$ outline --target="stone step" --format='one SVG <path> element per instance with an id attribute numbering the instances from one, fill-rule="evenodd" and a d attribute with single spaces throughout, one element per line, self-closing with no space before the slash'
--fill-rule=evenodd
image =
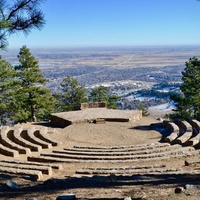
<path id="1" fill-rule="evenodd" d="M 69 159 L 65 159 L 52 157 L 44 156 L 28 156 L 27 159 L 29 161 L 37 162 L 52 163 L 56 162 L 57 163 L 62 162 L 67 163 L 69 162 L 70 164 L 71 160 Z M 77 162 L 76 160 L 75 162 Z"/>
<path id="2" fill-rule="evenodd" d="M 72 148 L 75 149 L 93 150 L 97 151 L 100 150 L 117 150 L 132 149 L 142 149 L 149 148 L 157 146 L 169 146 L 169 144 L 157 142 L 153 143 L 151 143 L 136 145 L 122 146 L 124 145 L 112 146 L 84 146 L 76 145 Z"/>
<path id="3" fill-rule="evenodd" d="M 200 159 L 196 159 L 198 160 L 186 160 L 185 162 L 185 166 L 191 166 L 200 165 Z"/>
<path id="4" fill-rule="evenodd" d="M 162 165 L 146 165 L 140 166 L 142 165 L 138 166 L 131 166 L 117 167 L 118 166 L 114 167 L 97 167 L 93 168 L 95 167 L 89 167 L 83 169 L 90 170 L 104 170 L 102 171 L 106 170 L 104 171 L 109 170 L 107 171 L 114 170 L 128 170 L 141 169 L 145 169 L 160 168 L 164 168 L 167 166 L 164 164 L 160 164 Z"/>
<path id="5" fill-rule="evenodd" d="M 107 122 L 105 121 L 107 120 L 98 118 L 94 120 L 94 123 L 97 124 L 105 124 Z"/>
<path id="6" fill-rule="evenodd" d="M 82 155 L 99 156 L 117 156 L 134 155 L 148 154 L 164 152 L 174 149 L 181 148 L 181 146 L 179 145 L 171 145 L 173 146 L 169 146 L 162 148 L 155 148 L 147 150 L 129 151 L 122 152 L 124 151 L 119 152 L 117 151 L 118 152 L 113 151 L 109 152 L 95 152 L 89 151 L 91 152 L 85 151 L 76 151 L 70 150 L 70 151 L 63 149 L 65 150 L 54 150 L 51 152 L 56 153 L 62 154 L 77 155 Z"/>
<path id="7" fill-rule="evenodd" d="M 163 126 L 172 132 L 171 133 L 171 134 L 164 139 L 164 141 L 170 143 L 177 138 L 180 134 L 180 130 L 178 126 L 178 124 L 177 126 L 174 122 L 170 121 L 165 121 L 167 120 L 163 121 Z"/>
<path id="8" fill-rule="evenodd" d="M 163 126 L 172 132 L 178 132 L 178 134 L 180 130 L 179 126 L 172 121 L 170 121 L 164 120 L 163 122 Z"/>
<path id="9" fill-rule="evenodd" d="M 41 153 L 41 156 L 48 156 L 62 158 L 72 159 L 89 160 L 93 159 L 94 160 L 111 160 L 109 161 L 116 160 L 126 160 L 141 159 L 152 158 L 156 157 L 160 157 L 168 155 L 177 155 L 181 154 L 186 153 L 189 151 L 194 151 L 194 148 L 190 147 L 183 147 L 181 148 L 170 150 L 166 152 L 157 153 L 149 154 L 134 155 L 130 156 L 131 155 L 119 156 L 102 156 L 84 155 L 71 155 L 55 153 Z"/>
<path id="10" fill-rule="evenodd" d="M 187 142 L 192 136 L 192 132 L 188 131 L 187 130 L 184 134 L 174 140 L 174 142 L 178 144 L 182 144 L 187 143 Z"/>
<path id="11" fill-rule="evenodd" d="M 0 160 L 0 169 L 1 167 L 12 168 L 19 169 L 32 170 L 36 170 L 40 171 L 44 174 L 52 176 L 52 168 L 47 166 L 39 166 L 35 165 L 23 164 L 10 163 L 2 162 Z"/>
<path id="12" fill-rule="evenodd" d="M 30 149 L 24 147 L 12 141 L 12 137 L 13 133 L 14 130 L 2 130 L 0 136 L 0 143 L 9 148 L 14 150 L 18 151 L 19 154 L 31 154 L 31 153 Z"/>
<path id="13" fill-rule="evenodd" d="M 8 167 L 4 167 L 0 166 L 0 173 L 7 174 L 13 174 L 18 175 L 29 176 L 37 180 L 43 180 L 43 176 L 41 171 L 36 170 L 24 169 L 17 169 L 14 167 L 15 168 Z"/>
<path id="14" fill-rule="evenodd" d="M 110 147 L 102 147 L 104 148 L 92 147 L 93 148 L 89 147 L 77 148 L 76 147 L 72 148 L 65 148 L 63 149 L 67 151 L 78 152 L 124 152 L 144 150 L 149 150 L 157 148 L 163 148 L 171 146 L 170 144 L 166 143 L 157 143 L 159 144 L 149 145 L 150 144 L 143 146 L 139 146 L 135 145 L 131 146 L 120 146 L 120 148 Z"/>
<path id="15" fill-rule="evenodd" d="M 113 174 L 117 176 L 119 175 L 123 175 L 146 174 L 154 174 L 170 172 L 180 172 L 181 170 L 182 169 L 172 168 L 153 168 L 151 169 L 141 169 L 119 170 L 89 170 L 85 169 L 79 170 L 76 171 L 76 174 L 87 175 L 109 175 Z"/>
<path id="16" fill-rule="evenodd" d="M 194 137 L 185 142 L 185 145 L 188 146 L 195 146 L 199 144 L 200 142 L 200 133 L 199 133 Z"/>
<path id="17" fill-rule="evenodd" d="M 20 165 L 18 164 L 31 165 L 44 166 L 51 167 L 53 169 L 62 170 L 63 168 L 62 164 L 51 163 L 45 164 L 47 163 L 33 162 L 26 161 L 12 160 L 1 160 L 0 162 L 9 163 L 17 164 Z"/>
<path id="18" fill-rule="evenodd" d="M 44 149 L 45 148 L 49 149 L 53 147 L 52 146 L 51 144 L 44 141 L 36 137 L 35 138 L 34 132 L 38 131 L 40 130 L 35 130 L 35 127 L 31 127 L 33 128 L 28 128 L 28 129 L 23 131 L 21 135 L 22 137 L 32 143 L 40 146 Z"/>
<path id="19" fill-rule="evenodd" d="M 171 155 L 167 155 L 160 157 L 149 158 L 139 159 L 119 160 L 121 159 L 111 160 L 95 160 L 91 158 L 91 160 L 87 160 L 77 159 L 71 159 L 55 157 L 51 157 L 50 155 L 41 156 L 28 156 L 27 159 L 28 161 L 41 162 L 49 162 L 47 163 L 56 162 L 73 163 L 87 163 L 91 162 L 92 163 L 96 162 L 109 163 L 124 163 L 131 162 L 131 163 L 135 162 L 137 163 L 142 162 L 167 160 L 176 159 L 181 159 L 195 156 L 200 155 L 200 152 L 198 151 L 192 151 L 190 152 L 182 152 L 181 154 Z"/>
<path id="20" fill-rule="evenodd" d="M 15 141 L 12 141 L 20 145 L 30 149 L 31 151 L 35 151 L 37 152 L 42 150 L 42 147 L 40 145 L 34 144 L 31 142 L 21 137 L 21 133 L 23 136 L 23 128 L 21 128 L 15 127 L 14 129 L 13 136 L 13 140 Z M 26 132 L 25 130 L 24 132 Z"/>
<path id="21" fill-rule="evenodd" d="M 181 127 L 182 132 L 182 136 L 181 134 L 178 138 L 176 138 L 174 142 L 179 144 L 183 144 L 193 136 L 193 130 L 191 124 L 190 124 L 186 121 L 180 121 L 180 120 L 176 123 L 178 123 L 179 127 Z"/>
<path id="22" fill-rule="evenodd" d="M 40 129 L 39 130 L 34 132 L 35 137 L 39 138 L 39 139 L 51 144 L 53 146 L 58 146 L 58 145 L 63 143 L 61 142 L 56 140 L 50 137 L 47 131 L 48 131 L 47 127 L 44 127 Z"/>
<path id="23" fill-rule="evenodd" d="M 180 131 L 180 135 L 184 134 L 186 131 L 191 131 L 192 133 L 192 129 L 193 130 L 191 125 L 189 124 L 191 123 L 186 122 L 188 121 L 177 119 L 174 120 L 175 124 L 179 125 L 178 126 Z"/>
<path id="24" fill-rule="evenodd" d="M 0 154 L 7 156 L 14 157 L 14 158 L 19 157 L 19 155 L 18 151 L 11 149 L 7 147 L 2 144 L 0 144 Z"/>
<path id="25" fill-rule="evenodd" d="M 194 119 L 188 119 L 187 121 L 190 123 L 193 129 L 194 136 L 198 134 L 200 131 L 200 122 L 198 120 Z"/>

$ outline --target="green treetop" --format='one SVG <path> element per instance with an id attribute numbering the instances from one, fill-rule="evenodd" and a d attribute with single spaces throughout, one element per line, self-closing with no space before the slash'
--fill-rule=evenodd
<path id="1" fill-rule="evenodd" d="M 80 110 L 81 103 L 86 102 L 87 100 L 86 95 L 86 91 L 84 87 L 79 85 L 78 81 L 74 78 L 72 76 L 68 76 L 64 78 L 61 84 L 62 89 L 62 93 L 60 94 L 56 94 L 55 96 L 57 100 L 58 104 L 57 105 L 57 111 L 69 111 Z"/>
<path id="2" fill-rule="evenodd" d="M 177 95 L 171 97 L 172 100 L 174 100 L 176 106 L 175 111 L 176 112 L 170 116 L 173 118 L 179 116 L 182 118 L 192 117 L 196 117 L 200 115 L 200 61 L 195 57 L 192 58 L 191 57 L 187 63 L 186 61 L 186 66 L 182 73 L 182 80 L 183 82 L 180 88 L 182 93 L 183 94 L 175 96 Z"/>
<path id="3" fill-rule="evenodd" d="M 15 100 L 13 103 L 16 109 L 16 113 L 13 118 L 18 121 L 33 121 L 33 123 L 37 119 L 41 120 L 46 118 L 50 113 L 53 109 L 54 103 L 55 103 L 50 91 L 44 87 L 46 82 L 46 81 L 41 72 L 39 68 L 38 62 L 27 47 L 23 46 L 20 50 L 18 57 L 20 64 L 15 67 L 17 80 L 20 86 L 15 95 Z"/>
<path id="4" fill-rule="evenodd" d="M 40 5 L 43 1 L 44 0 L 14 0 L 10 1 L 6 0 L 0 0 L 0 49 L 5 49 L 7 45 L 8 47 L 8 42 L 7 40 L 8 36 L 21 32 L 22 32 L 27 35 L 33 29 L 38 29 L 42 28 L 45 23 L 44 16 L 41 10 L 39 9 Z"/>
<path id="5" fill-rule="evenodd" d="M 15 73 L 14 69 L 10 63 L 0 57 L 0 122 L 1 122 L 5 120 L 5 118 L 9 118 L 10 114 L 12 111 L 11 102 L 12 104 L 13 98 L 12 96 L 15 89 L 15 81 L 14 79 Z"/>
<path id="6" fill-rule="evenodd" d="M 112 95 L 108 88 L 104 86 L 101 86 L 94 88 L 91 92 L 89 100 L 93 102 L 103 102 L 107 103 L 108 108 L 116 109 L 117 108 L 116 103 L 116 102 L 119 98 L 118 96 L 114 95 Z"/>

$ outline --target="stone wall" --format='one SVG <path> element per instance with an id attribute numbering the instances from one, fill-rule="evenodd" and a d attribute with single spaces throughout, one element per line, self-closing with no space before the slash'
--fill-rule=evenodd
<path id="1" fill-rule="evenodd" d="M 91 102 L 89 103 L 81 103 L 81 110 L 89 108 L 107 108 L 107 104 L 104 102 Z"/>

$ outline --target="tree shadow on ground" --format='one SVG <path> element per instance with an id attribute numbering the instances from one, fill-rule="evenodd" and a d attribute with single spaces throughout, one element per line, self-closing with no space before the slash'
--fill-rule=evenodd
<path id="1" fill-rule="evenodd" d="M 88 189 L 97 188 L 112 188 L 122 186 L 159 186 L 159 185 L 171 187 L 175 187 L 176 185 L 180 186 L 184 186 L 187 184 L 191 184 L 195 185 L 200 183 L 200 176 L 196 174 L 189 174 L 191 175 L 185 174 L 147 174 L 141 175 L 137 175 L 127 176 L 115 176 L 114 178 L 110 176 L 104 176 L 82 177 L 79 178 L 75 177 L 60 179 L 49 179 L 43 182 L 38 182 L 33 186 L 27 186 L 21 187 L 17 190 L 12 190 L 8 188 L 7 189 L 4 185 L 0 185 L 0 197 L 15 198 L 22 195 L 30 195 L 34 193 L 40 194 L 42 192 L 43 194 L 47 193 L 50 194 L 54 194 L 57 192 L 61 192 L 68 189 L 79 189 L 84 188 Z"/>
<path id="2" fill-rule="evenodd" d="M 46 127 L 51 127 L 51 123 L 49 122 L 32 122 L 32 125 L 38 125 Z"/>
<path id="3" fill-rule="evenodd" d="M 159 123 L 153 123 L 149 125 L 140 126 L 136 126 L 129 128 L 131 129 L 143 131 L 151 131 L 153 130 L 158 132 L 162 135 L 161 136 L 160 142 L 162 142 L 164 141 L 164 137 L 165 138 L 169 135 L 170 135 L 171 132 L 167 129 L 164 127 L 162 122 L 157 122 Z"/>

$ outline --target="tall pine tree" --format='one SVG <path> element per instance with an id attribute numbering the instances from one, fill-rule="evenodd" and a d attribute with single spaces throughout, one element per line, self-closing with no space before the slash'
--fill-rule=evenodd
<path id="1" fill-rule="evenodd" d="M 20 50 L 18 57 L 20 64 L 15 67 L 17 79 L 19 82 L 20 88 L 16 92 L 15 96 L 15 100 L 13 104 L 16 110 L 16 112 L 13 118 L 18 121 L 29 121 L 34 122 L 38 120 L 44 120 L 53 110 L 54 105 L 55 101 L 51 94 L 50 90 L 45 87 L 46 81 L 41 72 L 38 62 L 27 47 L 23 46 Z"/>
<path id="2" fill-rule="evenodd" d="M 12 104 L 13 98 L 13 93 L 15 90 L 15 78 L 14 80 L 15 72 L 13 66 L 8 62 L 0 57 L 0 123 L 2 123 L 7 119 L 5 118 L 9 118 L 12 111 L 11 102 Z"/>
<path id="3" fill-rule="evenodd" d="M 194 117 L 194 118 L 200 116 L 200 61 L 195 57 L 191 58 L 190 58 L 188 62 L 186 62 L 186 66 L 182 73 L 182 80 L 183 82 L 180 88 L 182 93 L 180 94 L 182 95 L 175 95 L 170 98 L 175 102 L 176 109 L 175 107 L 175 113 L 174 113 L 170 115 L 172 118 L 179 117 L 181 118 Z"/>
<path id="4" fill-rule="evenodd" d="M 57 94 L 55 96 L 57 100 L 57 110 L 58 112 L 65 111 L 69 111 L 80 110 L 81 104 L 82 103 L 87 101 L 86 94 L 86 89 L 82 86 L 80 86 L 77 80 L 71 76 L 68 76 L 64 78 L 61 84 L 62 92 L 63 93 Z"/>
<path id="5" fill-rule="evenodd" d="M 91 92 L 89 99 L 92 102 L 103 102 L 107 103 L 107 107 L 111 109 L 115 109 L 117 108 L 117 104 L 116 103 L 119 99 L 119 97 L 115 95 L 111 94 L 111 93 L 107 87 L 103 86 L 99 86 L 99 87 L 94 88 Z"/>

